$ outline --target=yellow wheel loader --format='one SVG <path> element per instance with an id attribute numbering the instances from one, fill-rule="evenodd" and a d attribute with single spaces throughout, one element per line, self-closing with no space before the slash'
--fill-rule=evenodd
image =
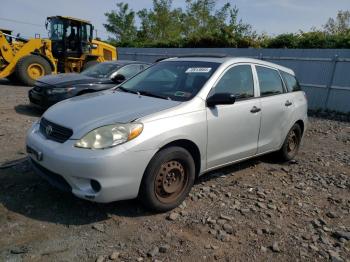
<path id="1" fill-rule="evenodd" d="M 45 24 L 49 35 L 49 39 L 44 39 L 37 37 L 28 40 L 20 37 L 12 36 L 9 30 L 0 29 L 0 78 L 6 78 L 27 85 L 34 85 L 35 80 L 45 75 L 50 74 L 74 72 L 79 72 L 92 65 L 104 61 L 117 59 L 117 53 L 116 48 L 106 43 L 93 39 L 93 27 L 89 21 L 82 20 L 69 17 L 58 16 L 48 17 Z"/>

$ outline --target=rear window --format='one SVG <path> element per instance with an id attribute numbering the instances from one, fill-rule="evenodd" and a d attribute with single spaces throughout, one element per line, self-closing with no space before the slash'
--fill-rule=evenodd
<path id="1" fill-rule="evenodd" d="M 285 82 L 288 90 L 289 92 L 300 91 L 301 89 L 301 88 L 298 81 L 297 81 L 296 77 L 292 75 L 282 71 L 280 71 L 281 74 L 284 79 Z"/>
<path id="2" fill-rule="evenodd" d="M 256 66 L 257 73 L 259 81 L 260 91 L 260 95 L 263 96 L 267 96 L 280 94 L 284 92 L 283 83 L 281 78 L 277 70 L 259 66 Z"/>

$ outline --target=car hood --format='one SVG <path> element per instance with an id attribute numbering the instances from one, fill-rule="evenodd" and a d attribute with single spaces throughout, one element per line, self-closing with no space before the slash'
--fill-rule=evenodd
<path id="1" fill-rule="evenodd" d="M 43 86 L 64 87 L 71 85 L 83 84 L 98 83 L 106 83 L 111 82 L 111 80 L 106 78 L 102 79 L 91 77 L 76 73 L 63 73 L 65 74 L 51 75 L 47 75 L 37 80 L 37 85 Z"/>
<path id="2" fill-rule="evenodd" d="M 61 102 L 48 109 L 44 114 L 43 117 L 52 122 L 69 128 L 73 129 L 73 134 L 72 139 L 80 139 L 83 134 L 101 126 L 116 123 L 127 123 L 144 116 L 174 107 L 182 103 L 180 102 L 174 101 L 150 97 L 117 91 L 107 90 L 108 91 L 98 92 L 76 97 Z"/>

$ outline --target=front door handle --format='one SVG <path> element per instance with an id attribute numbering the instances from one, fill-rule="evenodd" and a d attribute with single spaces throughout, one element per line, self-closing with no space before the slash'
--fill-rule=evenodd
<path id="1" fill-rule="evenodd" d="M 285 102 L 285 106 L 287 106 L 287 107 L 292 105 L 292 102 L 288 100 Z"/>
<path id="2" fill-rule="evenodd" d="M 253 106 L 253 108 L 249 111 L 252 113 L 256 113 L 262 110 L 260 109 L 262 108 L 259 108 L 255 106 Z"/>

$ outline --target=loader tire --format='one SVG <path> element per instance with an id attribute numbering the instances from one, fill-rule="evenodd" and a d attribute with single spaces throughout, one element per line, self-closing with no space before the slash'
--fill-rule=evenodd
<path id="1" fill-rule="evenodd" d="M 7 77 L 8 80 L 12 83 L 18 83 L 18 80 L 15 72 L 14 72 L 8 76 Z"/>
<path id="2" fill-rule="evenodd" d="M 36 80 L 41 77 L 52 73 L 52 70 L 50 65 L 44 58 L 37 55 L 29 55 L 20 59 L 17 64 L 15 70 L 18 81 L 25 85 L 32 86 L 33 86 Z"/>

